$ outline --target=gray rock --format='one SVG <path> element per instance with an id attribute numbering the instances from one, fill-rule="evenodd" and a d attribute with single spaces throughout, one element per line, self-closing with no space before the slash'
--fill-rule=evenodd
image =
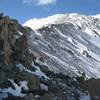
<path id="1" fill-rule="evenodd" d="M 7 80 L 6 73 L 4 71 L 0 71 L 0 84 L 6 81 Z"/>
<path id="2" fill-rule="evenodd" d="M 52 93 L 46 93 L 44 96 L 40 97 L 40 99 L 38 100 L 54 100 L 54 94 Z"/>
<path id="3" fill-rule="evenodd" d="M 26 95 L 23 100 L 35 100 L 35 98 L 31 92 L 30 94 Z"/>

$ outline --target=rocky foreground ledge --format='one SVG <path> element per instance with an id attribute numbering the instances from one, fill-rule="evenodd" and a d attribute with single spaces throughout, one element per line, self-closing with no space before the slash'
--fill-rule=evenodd
<path id="1" fill-rule="evenodd" d="M 64 75 L 60 73 L 55 73 L 49 70 L 48 71 L 48 67 L 41 65 L 36 61 L 37 57 L 30 52 L 28 51 L 27 40 L 27 36 L 30 31 L 32 31 L 31 29 L 27 27 L 23 27 L 19 24 L 17 20 L 11 19 L 11 18 L 7 16 L 3 16 L 2 12 L 0 15 L 0 100 L 92 100 L 100 100 L 100 93 L 99 89 L 100 85 L 100 80 L 98 79 L 92 79 L 85 81 L 85 76 L 83 72 L 83 75 L 80 77 L 71 77 L 67 75 Z"/>

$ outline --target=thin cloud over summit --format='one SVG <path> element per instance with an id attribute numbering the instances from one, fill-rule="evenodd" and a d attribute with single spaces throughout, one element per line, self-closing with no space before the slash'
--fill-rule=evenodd
<path id="1" fill-rule="evenodd" d="M 34 4 L 38 6 L 46 6 L 50 4 L 54 4 L 58 1 L 56 0 L 23 0 L 23 3 L 29 5 L 29 6 Z"/>

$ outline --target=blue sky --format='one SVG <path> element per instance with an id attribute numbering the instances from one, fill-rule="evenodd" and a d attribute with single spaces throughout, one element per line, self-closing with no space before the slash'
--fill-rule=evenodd
<path id="1" fill-rule="evenodd" d="M 31 18 L 38 17 L 36 18 L 46 17 L 54 14 L 63 13 L 78 13 L 82 14 L 91 15 L 99 14 L 100 12 L 100 0 L 0 0 L 0 10 L 2 13 L 3 11 L 5 15 L 9 15 L 9 16 L 18 20 L 19 20 L 20 23 L 24 23 L 26 21 Z"/>

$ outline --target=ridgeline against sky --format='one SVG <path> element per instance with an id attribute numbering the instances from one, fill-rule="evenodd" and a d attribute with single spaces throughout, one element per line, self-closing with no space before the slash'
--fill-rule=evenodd
<path id="1" fill-rule="evenodd" d="M 19 20 L 22 24 L 27 20 L 34 17 L 40 18 L 42 17 L 46 17 L 54 14 L 61 13 L 78 13 L 90 15 L 94 15 L 100 13 L 100 0 L 0 0 L 0 10 L 2 13 L 3 11 L 5 15 L 8 15 L 14 18 Z"/>

